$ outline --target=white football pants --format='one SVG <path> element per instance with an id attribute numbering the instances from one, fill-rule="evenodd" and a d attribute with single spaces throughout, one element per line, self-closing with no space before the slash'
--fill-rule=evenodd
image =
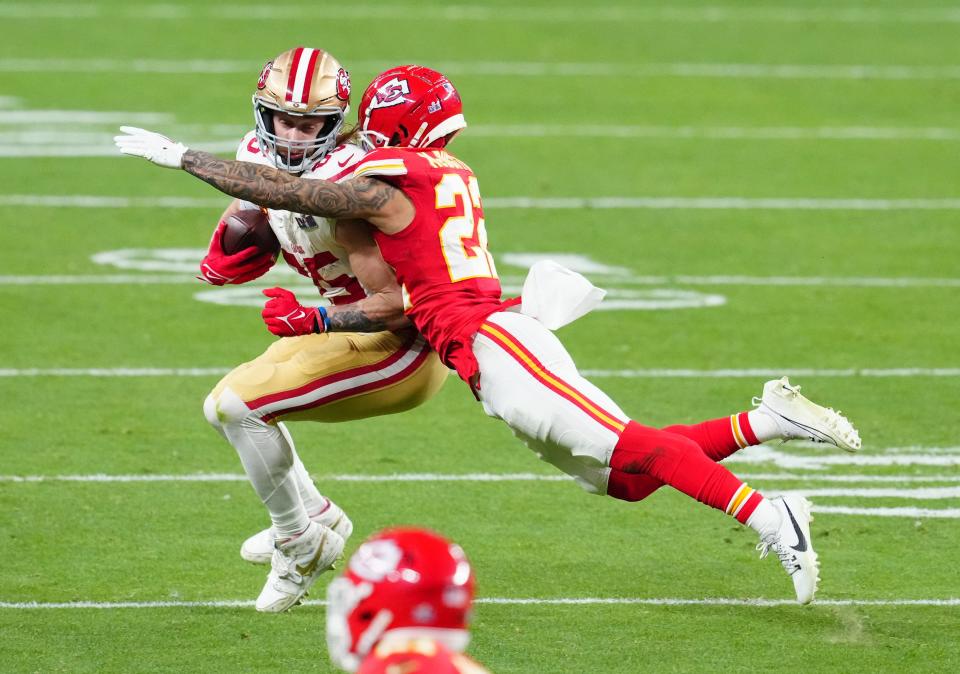
<path id="1" fill-rule="evenodd" d="M 487 414 L 504 420 L 518 436 L 541 458 L 573 477 L 589 493 L 606 494 L 610 457 L 629 418 L 607 395 L 580 375 L 573 360 L 556 336 L 534 317 L 508 311 L 491 314 L 477 333 L 472 346 L 480 371 L 478 396 Z"/>

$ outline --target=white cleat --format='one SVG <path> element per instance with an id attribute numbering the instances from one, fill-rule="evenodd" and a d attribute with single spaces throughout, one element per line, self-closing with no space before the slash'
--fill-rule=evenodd
<path id="1" fill-rule="evenodd" d="M 240 554 L 243 559 L 254 564 L 267 564 L 271 562 L 274 550 L 275 530 L 270 527 L 251 536 L 242 543 Z M 328 499 L 328 507 L 317 516 L 310 518 L 315 522 L 322 524 L 332 529 L 346 541 L 350 538 L 353 530 L 352 522 L 343 510 L 334 503 Z"/>
<path id="2" fill-rule="evenodd" d="M 813 519 L 810 514 L 810 503 L 805 498 L 796 496 L 785 496 L 769 500 L 780 513 L 782 519 L 778 531 L 762 539 L 757 546 L 762 560 L 772 551 L 777 556 L 784 569 L 792 578 L 798 603 L 807 604 L 813 600 L 819 581 L 819 562 L 811 542 L 809 523 Z"/>
<path id="3" fill-rule="evenodd" d="M 800 394 L 800 386 L 793 386 L 786 376 L 780 379 L 768 381 L 764 386 L 762 397 L 752 399 L 759 410 L 768 414 L 775 420 L 785 439 L 804 439 L 831 444 L 850 452 L 855 452 L 861 448 L 861 440 L 858 432 L 846 417 L 838 411 L 818 405 Z"/>
<path id="4" fill-rule="evenodd" d="M 275 547 L 271 562 L 271 570 L 268 575 L 266 583 L 256 601 L 256 611 L 278 613 L 286 610 L 299 603 L 317 579 L 323 572 L 333 568 L 335 563 L 341 558 L 345 543 L 341 536 L 328 527 L 311 521 L 304 533 L 293 540 Z"/>

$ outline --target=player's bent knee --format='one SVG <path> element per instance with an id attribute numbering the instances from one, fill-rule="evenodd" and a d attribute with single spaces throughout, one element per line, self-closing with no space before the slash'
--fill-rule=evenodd
<path id="1" fill-rule="evenodd" d="M 204 405 L 204 413 L 210 423 L 216 427 L 221 427 L 225 424 L 234 424 L 239 423 L 253 416 L 253 412 L 240 397 L 228 387 L 222 390 L 218 396 L 209 395 Z"/>
<path id="2" fill-rule="evenodd" d="M 648 475 L 626 473 L 621 471 L 611 470 L 607 486 L 607 495 L 616 499 L 628 502 L 635 502 L 642 501 L 661 487 L 663 483 Z"/>
<path id="3" fill-rule="evenodd" d="M 700 454 L 704 452 L 696 442 L 684 436 L 641 425 L 632 421 L 621 435 L 609 462 L 613 468 L 630 473 L 648 472 L 655 463 L 661 466 L 678 464 L 691 454 Z"/>
<path id="4" fill-rule="evenodd" d="M 204 401 L 203 406 L 203 413 L 208 423 L 213 427 L 218 430 L 222 429 L 222 424 L 218 414 L 218 398 L 211 392 Z"/>

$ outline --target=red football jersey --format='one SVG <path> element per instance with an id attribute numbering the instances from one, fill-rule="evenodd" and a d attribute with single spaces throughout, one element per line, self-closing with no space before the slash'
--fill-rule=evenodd
<path id="1" fill-rule="evenodd" d="M 471 348 L 471 339 L 486 317 L 503 308 L 500 285 L 492 256 L 488 251 L 482 204 L 477 180 L 469 166 L 441 149 L 382 148 L 367 154 L 355 169 L 354 177 L 375 176 L 402 190 L 415 206 L 415 218 L 403 231 L 393 235 L 376 232 L 375 237 L 385 261 L 393 267 L 404 292 L 405 312 L 443 360 L 467 380 L 478 370 Z"/>
<path id="2" fill-rule="evenodd" d="M 463 654 L 453 652 L 438 642 L 424 639 L 401 643 L 380 644 L 366 657 L 358 669 L 357 674 L 490 674 L 487 670 Z"/>

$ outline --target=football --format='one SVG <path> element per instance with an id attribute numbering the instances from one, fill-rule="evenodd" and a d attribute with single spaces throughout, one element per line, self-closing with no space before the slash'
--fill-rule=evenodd
<path id="1" fill-rule="evenodd" d="M 241 210 L 225 219 L 225 225 L 221 238 L 221 247 L 224 253 L 228 255 L 235 254 L 250 247 L 255 247 L 264 252 L 271 252 L 276 255 L 280 249 L 280 244 L 269 223 L 267 214 L 258 209 Z"/>

